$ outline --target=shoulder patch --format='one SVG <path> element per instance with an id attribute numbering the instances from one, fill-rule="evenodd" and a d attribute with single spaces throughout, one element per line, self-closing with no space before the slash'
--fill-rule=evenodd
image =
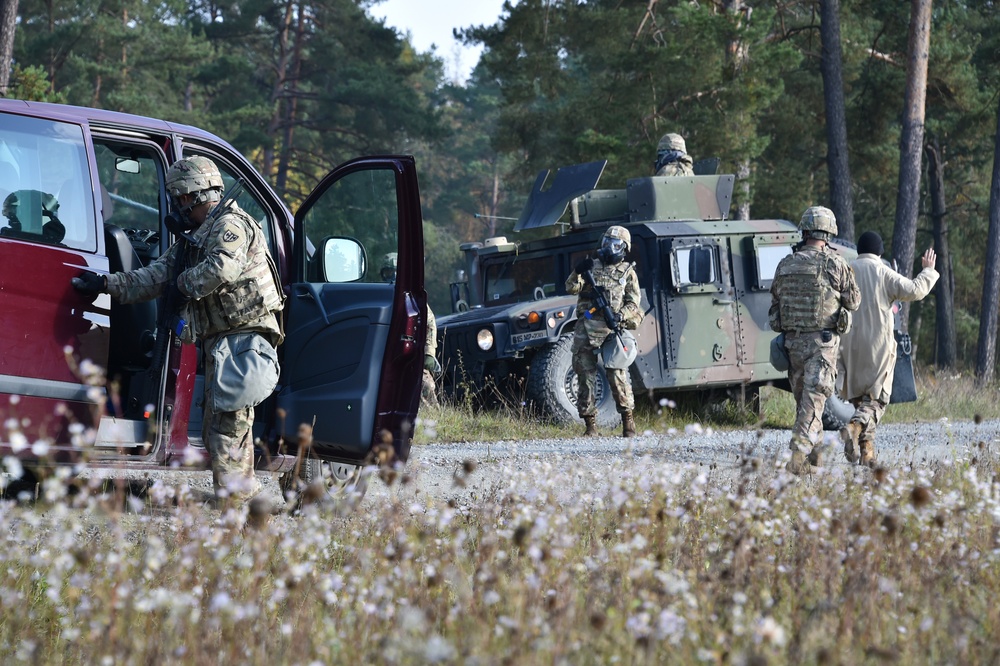
<path id="1" fill-rule="evenodd" d="M 240 224 L 235 224 L 231 222 L 226 222 L 221 230 L 220 236 L 219 237 L 223 245 L 230 246 L 236 245 L 242 242 L 245 233 Z"/>

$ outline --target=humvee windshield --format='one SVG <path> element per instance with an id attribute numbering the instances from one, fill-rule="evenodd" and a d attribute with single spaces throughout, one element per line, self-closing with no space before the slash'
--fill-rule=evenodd
<path id="1" fill-rule="evenodd" d="M 549 256 L 534 258 L 528 258 L 511 256 L 502 261 L 488 264 L 484 268 L 486 305 L 498 305 L 536 300 L 555 295 L 562 292 L 566 276 L 559 276 L 559 263 L 555 257 Z"/>

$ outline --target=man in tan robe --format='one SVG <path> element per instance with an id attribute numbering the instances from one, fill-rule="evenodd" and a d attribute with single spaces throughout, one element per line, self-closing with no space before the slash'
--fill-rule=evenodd
<path id="1" fill-rule="evenodd" d="M 873 466 L 876 458 L 874 443 L 875 430 L 890 400 L 898 346 L 893 334 L 893 302 L 898 301 L 917 301 L 923 299 L 933 287 L 940 274 L 935 270 L 936 254 L 931 246 L 922 256 L 922 271 L 912 280 L 896 272 L 881 259 L 884 248 L 881 236 L 869 230 L 862 235 L 858 244 L 858 257 L 852 264 L 862 298 L 859 309 L 854 313 L 852 330 L 842 337 L 841 352 L 838 363 L 838 383 L 841 397 L 854 405 L 856 410 L 850 422 L 841 431 L 847 461 Z"/>

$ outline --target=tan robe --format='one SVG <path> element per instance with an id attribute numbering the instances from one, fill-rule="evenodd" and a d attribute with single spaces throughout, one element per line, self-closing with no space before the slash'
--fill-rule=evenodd
<path id="1" fill-rule="evenodd" d="M 855 312 L 851 332 L 841 337 L 841 352 L 838 364 L 838 390 L 841 397 L 849 401 L 866 395 L 887 404 L 890 400 L 896 357 L 896 343 L 893 333 L 893 301 L 920 301 L 930 292 L 940 275 L 934 268 L 925 268 L 912 280 L 896 272 L 875 254 L 861 254 L 852 264 L 862 299 L 859 309 Z"/>

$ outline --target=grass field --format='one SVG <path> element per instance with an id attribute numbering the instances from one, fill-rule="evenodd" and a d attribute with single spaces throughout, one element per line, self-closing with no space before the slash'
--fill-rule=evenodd
<path id="1" fill-rule="evenodd" d="M 982 442 L 975 457 L 918 469 L 864 470 L 803 480 L 748 463 L 734 481 L 723 481 L 704 468 L 666 467 L 639 460 L 619 460 L 609 472 L 610 488 L 584 496 L 566 494 L 571 469 L 534 468 L 467 502 L 387 499 L 354 512 L 349 505 L 308 507 L 296 518 L 253 511 L 208 511 L 183 488 L 155 485 L 143 500 L 94 485 L 70 497 L 55 478 L 46 483 L 44 500 L 31 506 L 0 504 L 0 663 L 63 664 L 357 664 L 646 664 L 921 663 L 996 664 L 1000 655 L 1000 609 L 993 600 L 1000 583 L 1000 472 L 993 442 Z M 960 379 L 922 384 L 922 402 L 888 410 L 893 419 L 996 418 L 995 387 L 977 392 Z M 442 407 L 437 430 L 442 440 L 569 434 L 526 422 L 504 425 L 504 415 L 473 415 Z M 763 421 L 784 428 L 789 414 L 785 395 L 766 395 Z M 681 426 L 685 416 L 647 407 L 641 416 L 646 429 Z M 485 418 L 482 429 L 459 438 L 457 429 Z M 740 415 L 729 413 L 717 427 L 737 427 Z"/>

